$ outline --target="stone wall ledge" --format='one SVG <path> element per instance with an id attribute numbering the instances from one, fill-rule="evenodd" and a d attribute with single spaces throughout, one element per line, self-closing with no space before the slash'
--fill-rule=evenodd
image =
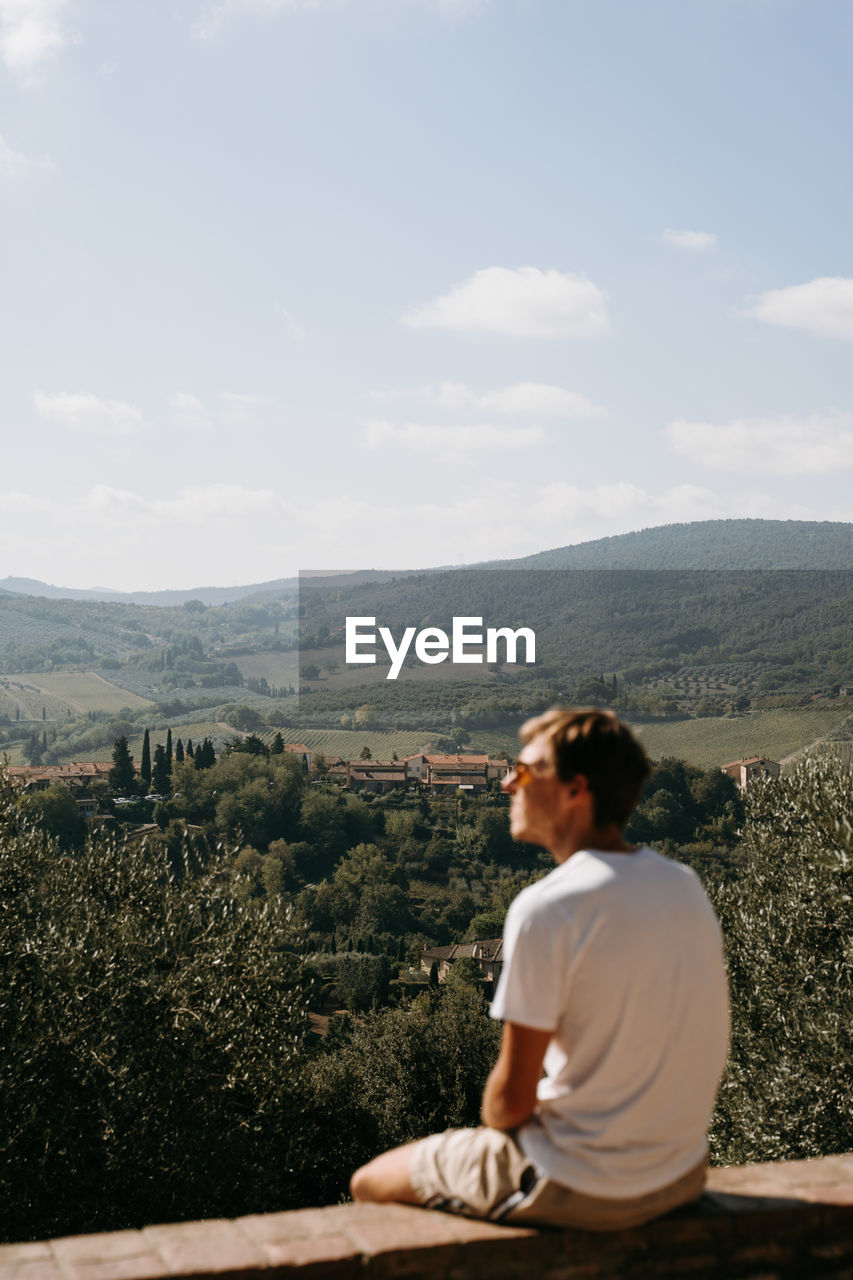
<path id="1" fill-rule="evenodd" d="M 0 1280 L 160 1280 L 164 1277 L 198 1280 L 287 1280 L 523 1280 L 632 1280 L 643 1277 L 738 1278 L 745 1280 L 811 1280 L 826 1276 L 853 1280 L 853 1154 L 816 1159 L 711 1170 L 706 1193 L 699 1202 L 639 1229 L 609 1234 L 502 1227 L 405 1206 L 349 1205 L 147 1227 L 140 1229 L 0 1246 Z"/>

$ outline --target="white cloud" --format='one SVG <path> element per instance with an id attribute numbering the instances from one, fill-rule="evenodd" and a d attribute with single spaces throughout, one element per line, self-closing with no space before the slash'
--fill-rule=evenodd
<path id="1" fill-rule="evenodd" d="M 187 488 L 170 497 L 150 498 L 129 490 L 100 484 L 83 493 L 46 499 L 19 493 L 0 493 L 0 516 L 8 516 L 16 532 L 3 542 L 9 563 L 23 566 L 20 573 L 66 586 L 89 586 L 95 580 L 126 589 L 233 584 L 253 580 L 257 568 L 266 579 L 284 576 L 285 569 L 298 563 L 292 540 L 298 529 L 297 515 L 275 491 L 215 483 L 205 487 Z M 18 534 L 16 518 L 34 516 L 29 547 L 25 531 L 30 521 L 23 520 Z"/>
<path id="2" fill-rule="evenodd" d="M 180 428 L 192 431 L 203 431 L 208 429 L 213 425 L 205 405 L 201 399 L 192 393 L 178 391 L 170 402 L 171 408 L 175 411 L 173 421 Z"/>
<path id="3" fill-rule="evenodd" d="M 845 519 L 845 512 L 797 507 L 759 492 L 731 491 L 719 494 L 697 486 L 679 485 L 656 494 L 630 484 L 576 486 L 560 482 L 540 486 L 493 480 L 473 484 L 469 493 L 453 500 L 379 506 L 364 499 L 329 499 L 302 512 L 303 546 L 310 546 L 310 559 L 302 555 L 302 568 L 415 568 L 513 558 L 547 549 L 657 525 L 701 519 L 751 516 L 764 518 Z"/>
<path id="4" fill-rule="evenodd" d="M 9 491 L 0 494 L 0 514 L 16 518 L 20 516 L 33 516 L 50 513 L 52 503 L 42 496 L 28 494 L 18 491 Z"/>
<path id="5" fill-rule="evenodd" d="M 415 424 L 397 425 L 389 421 L 379 420 L 366 424 L 364 439 L 366 446 L 371 449 L 399 448 L 422 454 L 434 454 L 443 460 L 459 458 L 465 454 L 526 448 L 543 444 L 547 438 L 541 427 L 510 427 L 485 424 L 456 426 Z"/>
<path id="6" fill-rule="evenodd" d="M 294 340 L 299 341 L 303 339 L 306 335 L 304 328 L 300 326 L 288 310 L 279 304 L 276 304 L 276 310 L 285 322 L 288 336 Z"/>
<path id="7" fill-rule="evenodd" d="M 514 270 L 496 266 L 482 269 L 443 296 L 410 311 L 403 316 L 404 323 L 414 327 L 429 327 L 465 331 L 481 331 L 527 337 L 575 339 L 602 336 L 609 328 L 605 295 L 592 281 L 569 273 L 525 267 Z"/>
<path id="8" fill-rule="evenodd" d="M 217 394 L 215 404 L 210 408 L 196 395 L 186 392 L 177 392 L 169 403 L 175 412 L 174 421 L 180 427 L 192 430 L 207 430 L 217 425 L 231 427 L 237 424 L 244 426 L 270 416 L 265 413 L 275 402 L 268 397 L 250 393 L 223 391 Z"/>
<path id="9" fill-rule="evenodd" d="M 203 18 L 196 27 L 196 34 L 203 39 L 214 38 L 225 21 L 233 15 L 244 13 L 267 15 L 288 11 L 295 12 L 333 9 L 363 4 L 363 0 L 219 0 L 208 7 Z M 451 17 L 473 16 L 485 11 L 492 0 L 413 0 L 417 4 Z M 400 0 L 387 0 L 389 7 L 399 6 Z"/>
<path id="10" fill-rule="evenodd" d="M 424 0 L 429 7 L 437 7 L 439 12 L 454 16 L 462 16 L 475 15 L 484 12 L 490 0 Z"/>
<path id="11" fill-rule="evenodd" d="M 441 384 L 435 397 L 436 403 L 451 410 L 467 410 L 516 416 L 534 415 L 539 417 L 584 418 L 601 416 L 605 410 L 586 397 L 556 385 L 530 382 L 521 382 L 480 394 L 474 392 L 462 383 L 447 381 Z"/>
<path id="12" fill-rule="evenodd" d="M 243 486 L 221 483 L 195 488 L 183 489 L 175 500 L 156 500 L 150 504 L 151 515 L 162 525 L 177 521 L 188 526 L 206 527 L 209 520 L 240 521 L 257 517 L 277 516 L 288 511 L 288 504 L 272 489 L 249 489 Z"/>
<path id="13" fill-rule="evenodd" d="M 724 471 L 776 475 L 830 475 L 853 467 L 853 414 L 832 411 L 798 419 L 791 417 L 741 419 L 722 424 L 677 420 L 668 425 L 664 434 L 676 452 L 707 468 Z"/>
<path id="14" fill-rule="evenodd" d="M 806 331 L 822 336 L 853 340 L 853 279 L 842 277 L 819 277 L 809 282 L 763 293 L 751 302 L 746 309 L 747 314 L 772 325 Z"/>
<path id="15" fill-rule="evenodd" d="M 706 232 L 691 230 L 679 230 L 668 228 L 664 232 L 662 238 L 664 242 L 674 247 L 692 252 L 702 253 L 710 251 L 717 246 L 717 238 L 715 234 Z"/>
<path id="16" fill-rule="evenodd" d="M 260 395 L 248 393 L 239 393 L 224 391 L 219 393 L 219 399 L 227 404 L 243 408 L 266 408 L 273 404 L 272 398 Z"/>
<path id="17" fill-rule="evenodd" d="M 142 414 L 139 409 L 123 401 L 104 399 L 91 394 L 75 394 L 69 393 L 47 394 L 39 391 L 34 394 L 35 407 L 40 415 L 69 428 L 75 430 L 109 435 L 130 433 L 138 429 L 142 422 Z"/>
<path id="18" fill-rule="evenodd" d="M 36 160 L 14 150 L 8 143 L 2 135 L 0 135 L 0 173 L 12 177 L 19 177 L 34 169 L 50 168 L 50 161 L 46 159 Z"/>
<path id="19" fill-rule="evenodd" d="M 202 401 L 196 396 L 190 393 L 178 392 L 173 398 L 171 402 L 173 407 L 181 413 L 188 414 L 200 414 L 204 412 L 204 406 Z"/>
<path id="20" fill-rule="evenodd" d="M 218 3 L 211 5 L 195 29 L 198 36 L 203 39 L 211 39 L 215 37 L 223 23 L 233 15 L 244 13 L 264 15 L 272 15 L 282 11 L 308 11 L 334 7 L 344 0 L 221 0 Z"/>
<path id="21" fill-rule="evenodd" d="M 56 52 L 67 43 L 67 37 L 62 28 L 60 20 L 62 11 L 66 6 L 68 0 L 0 0 L 0 57 L 9 69 L 17 73 L 28 74 L 46 57 Z"/>
<path id="22" fill-rule="evenodd" d="M 298 506 L 272 490 L 220 484 L 184 489 L 171 496 L 153 498 L 104 485 L 70 496 L 0 492 L 0 516 L 4 517 L 4 559 L 18 574 L 71 587 L 85 587 L 96 581 L 121 589 L 153 589 L 244 584 L 293 575 L 300 568 L 413 568 L 512 557 L 654 525 L 690 520 L 741 516 L 843 520 L 850 514 L 845 506 L 812 508 L 747 490 L 716 493 L 698 486 L 680 485 L 656 494 L 631 484 L 575 485 L 560 482 L 538 485 L 477 478 L 461 496 L 417 503 L 402 495 L 393 502 L 334 495 Z"/>

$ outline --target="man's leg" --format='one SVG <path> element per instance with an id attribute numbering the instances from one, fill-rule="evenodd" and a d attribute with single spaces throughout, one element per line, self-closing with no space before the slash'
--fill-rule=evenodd
<path id="1" fill-rule="evenodd" d="M 419 1204 L 420 1200 L 412 1185 L 410 1173 L 412 1152 L 418 1143 L 414 1142 L 384 1152 L 357 1170 L 351 1177 L 350 1186 L 351 1195 L 355 1201 L 392 1202 Z"/>
<path id="2" fill-rule="evenodd" d="M 502 1214 L 504 1205 L 523 1198 L 523 1188 L 535 1170 L 510 1134 L 482 1126 L 475 1129 L 454 1129 L 387 1151 L 356 1171 L 349 1184 L 355 1201 L 393 1202 L 421 1205 L 484 1218 Z"/>

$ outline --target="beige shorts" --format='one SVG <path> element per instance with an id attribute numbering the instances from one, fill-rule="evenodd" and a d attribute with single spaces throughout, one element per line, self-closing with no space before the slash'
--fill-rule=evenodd
<path id="1" fill-rule="evenodd" d="M 562 1186 L 540 1172 L 509 1133 L 482 1127 L 474 1129 L 455 1129 L 423 1139 L 413 1150 L 410 1169 L 411 1183 L 422 1204 L 428 1207 L 496 1221 L 605 1231 L 625 1229 L 641 1225 L 701 1196 L 707 1167 L 705 1161 L 674 1182 L 654 1192 L 629 1199 L 610 1199 L 588 1196 Z"/>

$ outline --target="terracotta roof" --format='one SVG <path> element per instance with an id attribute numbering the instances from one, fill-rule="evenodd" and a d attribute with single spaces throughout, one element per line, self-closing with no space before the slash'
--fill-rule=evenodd
<path id="1" fill-rule="evenodd" d="M 451 961 L 462 958 L 473 958 L 493 961 L 502 958 L 502 938 L 477 940 L 471 943 L 452 944 L 448 946 L 428 948 L 422 952 L 422 958 Z"/>
<path id="2" fill-rule="evenodd" d="M 27 766 L 9 766 L 8 773 L 9 777 L 29 780 L 48 779 L 61 779 L 85 777 L 97 777 L 107 775 L 113 767 L 111 762 L 85 762 L 62 764 Z"/>
<path id="3" fill-rule="evenodd" d="M 404 765 L 386 764 L 375 762 L 352 762 L 350 772 L 352 777 L 368 777 L 372 778 L 393 776 L 403 778 L 408 777 Z"/>
<path id="4" fill-rule="evenodd" d="M 451 944 L 453 945 L 425 949 L 422 953 L 422 957 L 438 960 L 452 959 L 458 944 Z"/>

